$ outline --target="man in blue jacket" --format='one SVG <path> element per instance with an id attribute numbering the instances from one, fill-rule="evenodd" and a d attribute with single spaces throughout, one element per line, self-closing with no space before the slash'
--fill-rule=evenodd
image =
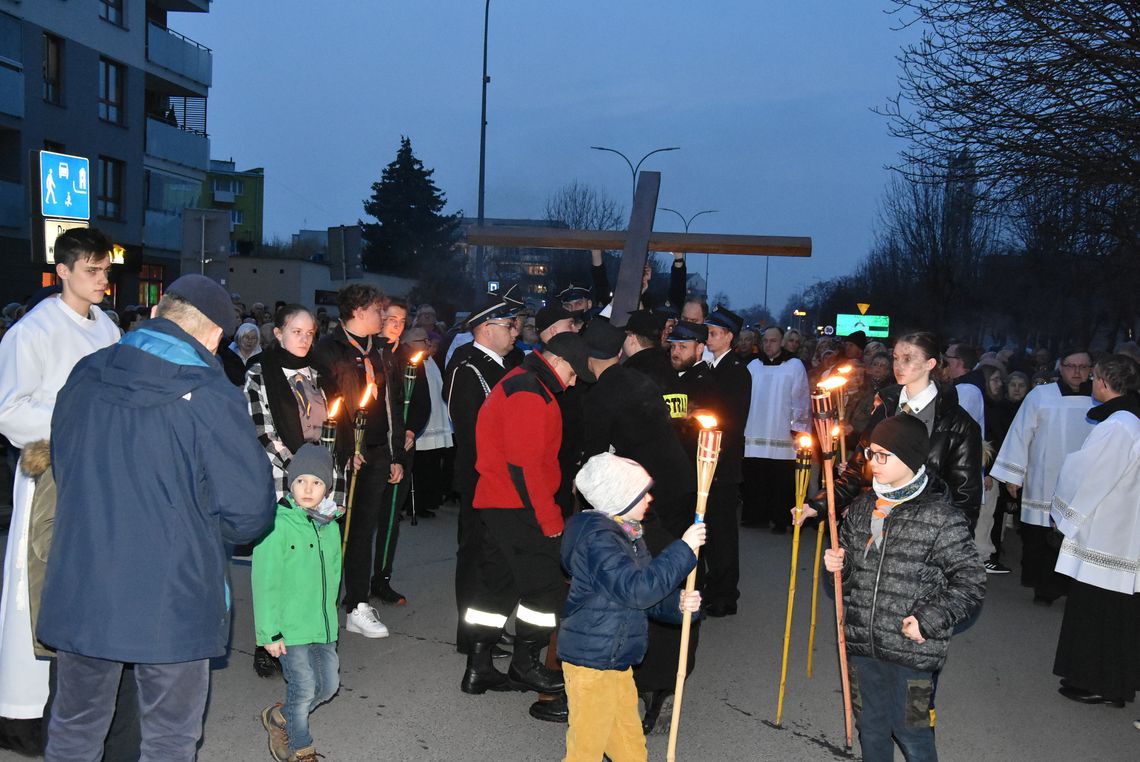
<path id="1" fill-rule="evenodd" d="M 229 628 L 224 543 L 243 544 L 260 538 L 274 516 L 274 490 L 268 461 L 255 434 L 242 394 L 228 382 L 214 354 L 222 335 L 232 333 L 235 318 L 230 298 L 220 285 L 200 275 L 186 275 L 173 282 L 146 325 L 79 362 L 59 394 L 52 422 L 52 453 L 58 493 L 53 545 L 48 561 L 38 628 L 38 638 L 58 651 L 57 690 L 51 712 L 46 760 L 97 760 L 109 725 L 124 663 L 134 663 L 140 703 L 142 760 L 193 760 L 201 733 L 209 679 L 208 659 L 224 654 Z"/>

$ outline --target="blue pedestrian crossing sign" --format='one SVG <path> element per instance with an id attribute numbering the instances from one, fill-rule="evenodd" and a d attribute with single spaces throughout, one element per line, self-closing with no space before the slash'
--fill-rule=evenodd
<path id="1" fill-rule="evenodd" d="M 87 158 L 40 150 L 40 199 L 41 217 L 86 220 L 90 218 L 90 190 L 91 182 L 89 162 Z"/>

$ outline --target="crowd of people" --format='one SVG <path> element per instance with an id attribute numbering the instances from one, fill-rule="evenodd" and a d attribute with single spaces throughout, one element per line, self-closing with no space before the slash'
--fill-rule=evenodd
<path id="1" fill-rule="evenodd" d="M 843 452 L 833 480 L 841 549 L 824 560 L 843 579 L 849 669 L 864 760 L 891 759 L 897 741 L 910 759 L 934 759 L 934 690 L 954 629 L 977 614 L 988 574 L 1010 573 L 1009 530 L 1020 534 L 1020 579 L 1042 606 L 1069 595 L 1054 667 L 1063 696 L 1083 703 L 1125 706 L 1140 685 L 1140 658 L 1131 646 L 1140 634 L 1140 351 L 1132 341 L 1095 355 L 1086 349 L 978 348 L 919 329 L 882 342 L 862 334 L 818 338 L 774 325 L 750 326 L 729 309 L 685 297 L 685 257 L 675 254 L 667 295 L 643 292 L 637 311 L 615 316 L 600 252 L 593 252 L 592 287 L 570 285 L 547 305 L 531 311 L 507 288 L 448 326 L 429 304 L 414 308 L 361 282 L 340 289 L 335 314 L 294 304 L 250 304 L 200 275 L 179 277 L 152 310 L 103 308 L 111 247 L 96 230 L 76 230 L 57 242 L 59 290 L 4 310 L 6 333 L 0 343 L 0 432 L 19 453 L 0 616 L 0 742 L 50 759 L 192 759 L 200 738 L 212 657 L 224 653 L 229 635 L 228 558 L 251 555 L 257 675 L 284 675 L 285 696 L 260 712 L 272 756 L 279 761 L 318 758 L 308 715 L 337 693 L 339 635 L 386 638 L 382 607 L 404 605 L 397 561 L 401 522 L 430 520 L 445 503 L 457 504 L 456 650 L 467 659 L 458 685 L 462 692 L 530 691 L 532 718 L 568 724 L 566 759 L 645 759 L 645 735 L 667 729 L 685 613 L 693 614 L 689 671 L 707 622 L 739 612 L 739 532 L 787 533 L 793 522 L 817 520 L 830 509 L 825 490 L 794 506 L 796 437 L 813 432 L 811 390 L 837 373 L 847 378 Z M 723 436 L 703 522 L 692 524 L 698 486 L 693 463 L 703 413 L 712 415 Z M 684 577 L 695 567 L 698 593 L 683 595 Z"/>

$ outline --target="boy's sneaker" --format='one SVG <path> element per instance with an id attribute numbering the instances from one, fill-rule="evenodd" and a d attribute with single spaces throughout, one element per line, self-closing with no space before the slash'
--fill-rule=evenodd
<path id="1" fill-rule="evenodd" d="M 345 627 L 347 631 L 359 634 L 369 638 L 384 638 L 389 636 L 388 628 L 379 620 L 376 609 L 361 601 L 354 610 L 347 615 Z"/>
<path id="2" fill-rule="evenodd" d="M 298 750 L 288 757 L 287 762 L 316 762 L 320 758 L 324 758 L 324 755 L 318 754 L 313 746 L 309 746 Z"/>
<path id="3" fill-rule="evenodd" d="M 1011 569 L 997 561 L 993 560 L 988 560 L 983 563 L 987 574 L 1007 574 L 1011 572 Z"/>
<path id="4" fill-rule="evenodd" d="M 262 710 L 261 715 L 262 724 L 268 733 L 269 749 L 273 758 L 279 762 L 287 762 L 291 757 L 289 750 L 285 719 L 281 711 L 282 704 L 278 702 L 269 706 Z"/>

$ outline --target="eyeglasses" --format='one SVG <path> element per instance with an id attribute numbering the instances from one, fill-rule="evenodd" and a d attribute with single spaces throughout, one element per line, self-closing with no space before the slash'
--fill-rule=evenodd
<path id="1" fill-rule="evenodd" d="M 875 451 L 868 447 L 864 449 L 864 455 L 868 461 L 873 461 L 880 464 L 885 464 L 889 458 L 893 456 L 893 453 L 882 451 Z"/>
<path id="2" fill-rule="evenodd" d="M 1067 370 L 1074 370 L 1082 372 L 1087 372 L 1091 370 L 1093 366 L 1089 364 L 1084 364 L 1062 363 L 1061 367 Z"/>
<path id="3" fill-rule="evenodd" d="M 500 322 L 496 321 L 486 321 L 485 325 L 497 326 L 507 328 L 513 328 L 515 324 L 513 321 Z"/>

